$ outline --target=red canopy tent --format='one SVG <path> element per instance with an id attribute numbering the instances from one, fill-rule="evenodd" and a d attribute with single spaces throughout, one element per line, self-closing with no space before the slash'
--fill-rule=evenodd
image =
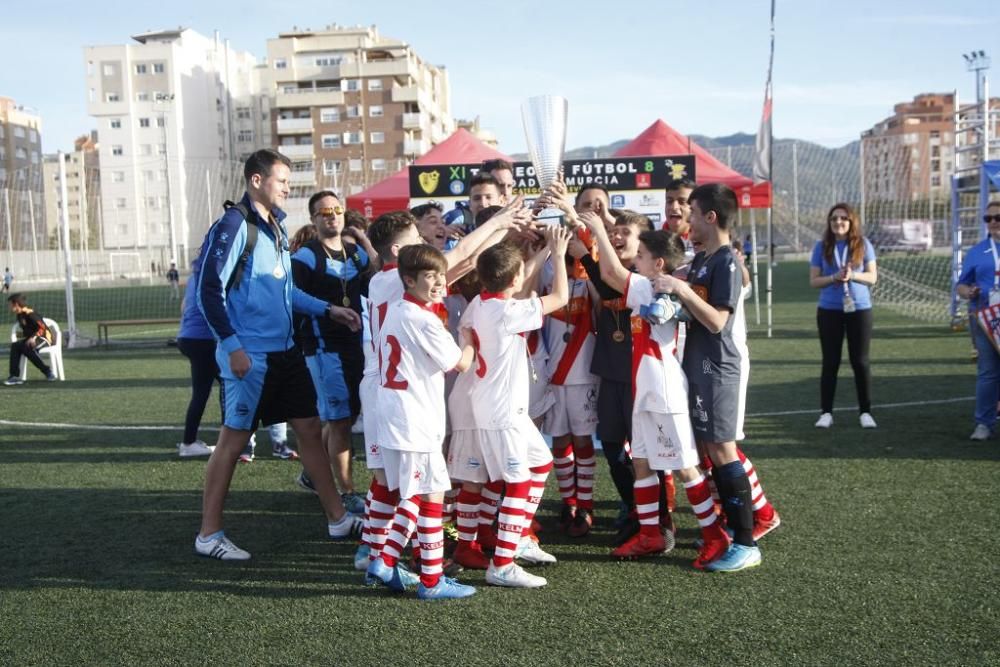
<path id="1" fill-rule="evenodd" d="M 347 197 L 348 207 L 360 211 L 368 218 L 373 218 L 390 211 L 407 209 L 409 205 L 409 180 L 408 169 L 403 169 L 382 181 L 359 193 Z M 442 142 L 414 161 L 418 165 L 442 165 L 480 162 L 489 159 L 504 159 L 512 162 L 510 157 L 488 146 L 465 129 L 459 129 Z"/>
<path id="2" fill-rule="evenodd" d="M 626 157 L 694 154 L 697 183 L 722 183 L 736 191 L 741 208 L 769 208 L 771 201 L 771 191 L 770 184 L 766 182 L 755 185 L 751 178 L 742 175 L 726 166 L 703 148 L 672 128 L 663 121 L 658 119 L 633 140 L 614 153 L 614 157 Z"/>

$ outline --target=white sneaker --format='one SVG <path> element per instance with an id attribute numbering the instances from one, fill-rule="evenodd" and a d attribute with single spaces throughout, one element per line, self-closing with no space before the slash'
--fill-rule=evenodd
<path id="1" fill-rule="evenodd" d="M 195 552 L 201 556 L 223 560 L 245 561 L 251 559 L 251 554 L 244 550 L 239 548 L 223 535 L 213 540 L 207 541 L 203 540 L 199 534 L 195 541 Z"/>
<path id="2" fill-rule="evenodd" d="M 519 542 L 515 552 L 515 558 L 533 564 L 552 564 L 557 562 L 556 557 L 546 552 L 540 547 L 538 543 L 528 537 L 522 537 Z"/>
<path id="3" fill-rule="evenodd" d="M 214 450 L 214 446 L 211 446 L 200 440 L 198 440 L 190 444 L 178 443 L 177 447 L 179 456 L 183 458 L 191 457 L 210 456 Z"/>
<path id="4" fill-rule="evenodd" d="M 870 413 L 862 413 L 859 418 L 860 426 L 866 429 L 872 429 L 877 428 L 877 425 Z"/>
<path id="5" fill-rule="evenodd" d="M 815 424 L 815 428 L 830 428 L 833 423 L 833 415 L 830 413 L 823 413 L 820 417 Z"/>
<path id="6" fill-rule="evenodd" d="M 357 419 L 356 419 L 351 428 L 351 434 L 364 434 L 364 425 L 363 421 L 364 417 L 363 413 L 358 415 Z"/>
<path id="7" fill-rule="evenodd" d="M 328 534 L 331 539 L 341 539 L 360 536 L 363 526 L 363 517 L 348 512 L 338 521 L 332 522 L 328 522 Z"/>
<path id="8" fill-rule="evenodd" d="M 977 425 L 970 437 L 970 440 L 975 441 L 983 441 L 988 440 L 991 436 L 991 430 L 985 424 L 977 424 Z"/>
<path id="9" fill-rule="evenodd" d="M 488 584 L 506 587 L 537 588 L 545 586 L 548 582 L 545 578 L 528 573 L 515 563 L 498 568 L 491 561 L 486 572 L 485 579 Z"/>

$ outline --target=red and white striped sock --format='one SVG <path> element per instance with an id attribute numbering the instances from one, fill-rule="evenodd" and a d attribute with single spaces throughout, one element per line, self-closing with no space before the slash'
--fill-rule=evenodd
<path id="1" fill-rule="evenodd" d="M 419 497 L 400 499 L 396 507 L 392 526 L 381 553 L 381 558 L 387 566 L 394 567 L 411 537 L 415 533 L 417 524 L 417 517 L 419 513 Z"/>
<path id="2" fill-rule="evenodd" d="M 752 463 L 742 450 L 737 447 L 737 452 L 740 460 L 747 474 L 751 487 L 752 506 L 753 508 L 755 519 L 766 521 L 770 521 L 774 515 L 774 508 L 766 497 L 762 486 Z"/>
<path id="3" fill-rule="evenodd" d="M 503 492 L 504 482 L 502 481 L 489 482 L 482 487 L 481 492 L 481 500 L 479 506 L 479 521 L 480 527 L 490 528 L 496 516 L 501 493 Z"/>
<path id="4" fill-rule="evenodd" d="M 443 504 L 421 499 L 420 503 L 418 523 L 418 537 L 420 553 L 420 579 L 425 588 L 432 588 L 437 585 L 442 575 L 444 537 L 442 527 Z"/>
<path id="5" fill-rule="evenodd" d="M 651 535 L 658 532 L 659 518 L 659 479 L 655 473 L 641 479 L 637 479 L 634 483 L 634 496 L 637 514 L 640 525 L 640 532 Z"/>
<path id="6" fill-rule="evenodd" d="M 576 495 L 578 503 L 578 507 L 582 509 L 593 510 L 593 499 L 594 477 L 596 464 L 594 447 L 592 442 L 588 444 L 575 443 L 576 467 Z"/>
<path id="7" fill-rule="evenodd" d="M 479 510 L 481 495 L 477 492 L 462 488 L 458 495 L 456 504 L 457 510 L 457 516 L 456 523 L 459 542 L 475 542 L 479 523 Z"/>
<path id="8" fill-rule="evenodd" d="M 722 514 L 722 509 L 721 500 L 715 483 L 713 474 L 714 466 L 711 460 L 708 456 L 703 456 L 699 467 L 703 475 L 707 480 L 709 491 L 715 507 L 717 514 Z"/>
<path id="9" fill-rule="evenodd" d="M 367 520 L 369 555 L 370 560 L 378 558 L 388 537 L 391 524 L 392 524 L 398 502 L 398 491 L 390 491 L 388 487 L 380 484 L 374 478 L 369 491 L 371 500 L 367 508 L 368 512 Z"/>
<path id="10" fill-rule="evenodd" d="M 575 461 L 573 443 L 569 442 L 563 447 L 553 449 L 554 467 L 560 495 L 564 504 L 571 505 L 576 505 L 575 471 Z"/>
<path id="11" fill-rule="evenodd" d="M 373 477 L 369 488 L 366 495 L 361 537 L 361 542 L 370 548 L 370 508 L 373 495 L 373 487 L 377 484 L 377 480 Z"/>
<path id="12" fill-rule="evenodd" d="M 456 500 L 462 487 L 461 482 L 453 481 L 451 489 L 445 493 L 443 508 L 442 522 L 445 523 L 456 520 Z"/>
<path id="13" fill-rule="evenodd" d="M 719 521 L 712 495 L 707 479 L 703 475 L 699 475 L 698 479 L 684 483 L 686 494 L 698 521 L 704 541 L 718 540 L 726 537 Z"/>
<path id="14" fill-rule="evenodd" d="M 547 477 L 553 466 L 552 461 L 542 465 L 530 469 L 531 476 L 527 500 L 525 507 L 525 530 L 528 530 L 540 504 L 544 493 Z"/>
<path id="15" fill-rule="evenodd" d="M 512 563 L 524 524 L 525 510 L 530 487 L 530 481 L 513 483 L 506 483 L 506 494 L 501 504 L 498 520 L 497 544 L 492 561 L 495 567 L 501 567 Z"/>

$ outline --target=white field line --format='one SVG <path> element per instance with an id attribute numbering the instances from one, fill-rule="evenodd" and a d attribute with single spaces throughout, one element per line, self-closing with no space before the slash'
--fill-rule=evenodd
<path id="1" fill-rule="evenodd" d="M 88 424 L 54 423 L 43 423 L 9 420 L 0 420 L 0 426 L 30 427 L 54 429 L 67 429 L 109 431 L 175 431 L 182 430 L 182 426 L 152 425 L 110 425 Z M 882 404 L 873 406 L 873 410 L 914 407 L 965 402 L 975 400 L 974 395 L 955 398 Z M 802 415 L 807 414 L 816 414 L 818 409 L 814 409 L 751 413 L 746 415 L 749 418 Z M 857 411 L 857 406 L 835 408 L 834 411 Z M 210 426 L 203 426 L 198 430 L 211 431 L 219 431 L 220 427 Z"/>

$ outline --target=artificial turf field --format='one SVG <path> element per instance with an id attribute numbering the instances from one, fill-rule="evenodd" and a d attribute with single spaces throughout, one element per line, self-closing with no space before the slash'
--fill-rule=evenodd
<path id="1" fill-rule="evenodd" d="M 33 369 L 25 386 L 0 390 L 0 484 L 0 663 L 13 665 L 142 664 L 526 665 L 545 664 L 805 664 L 1000 664 L 1000 567 L 996 560 L 1000 442 L 969 443 L 975 371 L 967 335 L 877 309 L 872 353 L 877 431 L 864 431 L 857 426 L 852 378 L 845 356 L 833 429 L 817 431 L 819 348 L 804 263 L 777 267 L 775 333 L 769 340 L 750 318 L 752 365 L 745 447 L 782 519 L 782 527 L 762 540 L 763 564 L 753 571 L 715 576 L 692 570 L 696 525 L 681 492 L 677 549 L 647 561 L 618 563 L 608 558 L 616 501 L 601 457 L 598 464 L 596 529 L 587 540 L 571 540 L 553 528 L 560 501 L 552 479 L 540 512 L 543 543 L 561 562 L 542 571 L 550 583 L 541 591 L 503 590 L 482 585 L 471 600 L 430 603 L 365 587 L 351 565 L 354 545 L 328 542 L 317 499 L 294 486 L 299 464 L 270 459 L 262 436 L 258 461 L 238 468 L 227 507 L 227 534 L 255 557 L 246 565 L 199 559 L 191 552 L 198 519 L 204 460 L 178 460 L 175 450 L 188 394 L 187 364 L 173 348 L 70 350 L 65 383 L 45 384 Z M 121 427 L 116 430 L 57 427 L 60 423 Z M 205 425 L 218 424 L 217 406 L 210 402 Z M 363 464 L 355 464 L 359 489 L 368 486 Z M 466 573 L 461 581 L 483 585 L 483 573 Z M 166 431 L 124 427 L 179 425 Z"/>

